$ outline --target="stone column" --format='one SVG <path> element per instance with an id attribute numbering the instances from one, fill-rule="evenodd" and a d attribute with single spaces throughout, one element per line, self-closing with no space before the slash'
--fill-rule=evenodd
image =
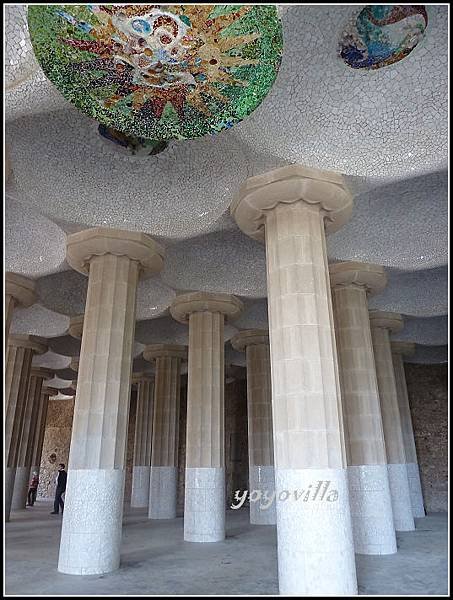
<path id="1" fill-rule="evenodd" d="M 89 276 L 77 385 L 68 472 L 68 478 L 58 566 L 60 572 L 79 575 L 100 574 L 115 570 L 119 566 L 122 523 L 126 443 L 132 363 L 132 350 L 135 326 L 136 292 L 140 271 L 150 274 L 160 271 L 163 263 L 161 247 L 148 236 L 141 233 L 100 228 L 96 228 L 69 235 L 67 242 L 67 261 L 72 268 Z"/>
<path id="2" fill-rule="evenodd" d="M 246 352 L 247 374 L 247 405 L 248 427 L 249 469 L 249 492 L 257 490 L 260 500 L 250 501 L 250 524 L 276 524 L 275 500 L 270 504 L 270 499 L 275 493 L 274 459 L 273 452 L 271 372 L 268 330 L 243 330 L 232 338 L 231 343 L 234 349 Z"/>
<path id="3" fill-rule="evenodd" d="M 415 529 L 412 512 L 409 485 L 406 466 L 406 461 L 397 394 L 390 342 L 390 332 L 400 330 L 404 324 L 401 315 L 393 313 L 373 310 L 369 312 L 380 401 L 383 424 L 387 458 L 390 489 L 391 493 L 394 526 L 397 531 L 410 531 Z"/>
<path id="4" fill-rule="evenodd" d="M 132 478 L 131 503 L 131 507 L 148 507 L 149 497 L 149 487 L 151 456 L 152 430 L 153 422 L 154 377 L 143 373 L 134 374 L 133 381 L 137 386 L 137 404 L 135 426 L 134 452 Z"/>
<path id="5" fill-rule="evenodd" d="M 225 294 L 190 293 L 176 297 L 170 309 L 173 318 L 182 323 L 189 323 L 189 346 L 188 369 L 186 461 L 185 483 L 184 534 L 185 541 L 198 542 L 214 542 L 223 540 L 225 536 L 225 506 L 224 421 L 224 323 L 225 317 L 234 318 L 239 315 L 243 305 L 236 297 Z"/>
<path id="6" fill-rule="evenodd" d="M 241 230 L 256 240 L 266 240 L 270 346 L 272 377 L 272 402 L 277 522 L 279 590 L 281 594 L 312 595 L 355 595 L 357 591 L 354 550 L 349 501 L 341 404 L 325 237 L 325 231 L 334 231 L 349 219 L 352 209 L 352 199 L 340 174 L 291 165 L 246 180 L 232 206 L 231 212 Z"/>
<path id="7" fill-rule="evenodd" d="M 30 376 L 28 392 L 26 396 L 23 423 L 18 451 L 18 456 L 11 510 L 25 510 L 27 501 L 27 496 L 30 478 L 30 470 L 33 464 L 33 452 L 35 444 L 35 439 L 38 434 L 38 418 L 40 413 L 41 403 L 41 390 L 45 379 L 51 379 L 54 374 L 52 371 L 41 368 L 32 368 Z"/>
<path id="8" fill-rule="evenodd" d="M 43 354 L 47 349 L 40 339 L 34 336 L 24 335 L 10 335 L 8 339 L 8 345 L 6 357 L 5 380 L 5 397 L 6 401 L 5 418 L 5 440 L 4 444 L 6 465 L 5 472 L 5 521 L 9 521 L 16 471 L 19 455 L 20 442 L 25 416 L 25 410 L 29 385 L 32 359 L 34 353 Z"/>
<path id="9" fill-rule="evenodd" d="M 35 282 L 21 275 L 10 272 L 5 273 L 5 345 L 7 348 L 10 326 L 15 306 L 16 307 L 23 307 L 23 308 L 31 306 L 36 300 L 35 291 Z"/>
<path id="10" fill-rule="evenodd" d="M 423 497 L 415 442 L 408 396 L 406 380 L 403 359 L 403 355 L 412 355 L 415 351 L 415 344 L 404 342 L 392 342 L 391 347 L 400 416 L 401 420 L 402 431 L 410 493 L 413 516 L 416 518 L 421 518 L 425 516 Z"/>
<path id="11" fill-rule="evenodd" d="M 360 554 L 394 554 L 397 549 L 387 468 L 385 445 L 368 310 L 367 294 L 378 293 L 385 287 L 387 278 L 383 268 L 377 265 L 350 262 L 331 264 L 330 270 L 334 315 L 344 419 L 350 501 L 355 551 Z"/>
<path id="12" fill-rule="evenodd" d="M 153 519 L 176 519 L 177 489 L 179 425 L 180 395 L 180 384 L 181 361 L 187 357 L 187 350 L 186 346 L 163 344 L 154 344 L 146 347 L 143 353 L 144 359 L 150 361 L 155 360 L 156 365 L 155 378 L 154 410 L 149 495 L 149 507 L 148 518 Z"/>
<path id="13" fill-rule="evenodd" d="M 32 466 L 30 470 L 30 479 L 33 472 L 37 472 L 39 475 L 41 462 L 47 415 L 49 397 L 58 395 L 59 390 L 55 388 L 51 388 L 43 385 L 40 396 L 38 413 L 36 419 L 36 424 L 33 448 L 31 462 Z"/>

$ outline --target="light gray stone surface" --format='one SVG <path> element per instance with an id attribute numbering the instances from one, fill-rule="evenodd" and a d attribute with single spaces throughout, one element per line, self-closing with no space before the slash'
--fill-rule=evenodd
<path id="1" fill-rule="evenodd" d="M 279 591 L 281 595 L 357 595 L 357 588 L 352 527 L 349 505 L 349 496 L 346 469 L 283 469 L 275 468 L 277 524 Z M 330 483 L 323 499 L 322 492 L 316 497 L 314 496 L 318 482 Z M 303 495 L 296 500 L 294 494 L 303 490 Z M 310 491 L 309 499 L 304 502 L 305 494 Z M 284 501 L 285 492 L 289 492 L 291 496 Z M 337 493 L 330 496 L 331 501 L 326 500 L 336 489 Z"/>
<path id="2" fill-rule="evenodd" d="M 351 466 L 347 467 L 350 504 L 355 552 L 359 554 L 382 555 L 397 553 L 396 537 L 394 526 L 391 499 L 387 469 L 387 465 L 371 465 Z"/>
<path id="3" fill-rule="evenodd" d="M 425 512 L 419 468 L 418 463 L 407 463 L 407 471 L 412 509 L 414 518 L 421 518 L 425 517 Z"/>
<path id="4" fill-rule="evenodd" d="M 124 471 L 117 469 L 69 469 L 63 519 L 58 566 L 58 572 L 79 575 L 91 575 L 111 572 L 119 567 L 122 526 L 124 484 Z"/>
<path id="5" fill-rule="evenodd" d="M 151 466 L 150 469 L 149 494 L 149 504 L 148 517 L 151 519 L 171 519 L 176 518 L 177 484 L 178 471 L 177 467 Z"/>
<path id="6" fill-rule="evenodd" d="M 131 507 L 139 508 L 142 507 L 148 507 L 149 497 L 150 467 L 141 465 L 142 466 L 133 466 L 132 475 L 131 505 Z"/>
<path id="7" fill-rule="evenodd" d="M 393 513 L 394 525 L 396 531 L 411 531 L 415 529 L 415 525 L 412 511 L 411 498 L 406 464 L 388 464 L 388 471 Z"/>
<path id="8" fill-rule="evenodd" d="M 224 540 L 225 536 L 225 468 L 205 468 L 186 468 L 185 473 L 184 535 L 184 540 L 191 542 L 218 542 Z"/>
<path id="9" fill-rule="evenodd" d="M 249 493 L 256 491 L 261 494 L 260 500 L 254 501 L 250 501 L 250 523 L 260 525 L 276 525 L 276 505 L 275 498 L 269 506 L 269 500 L 275 493 L 275 475 L 273 466 L 258 466 L 249 466 Z"/>

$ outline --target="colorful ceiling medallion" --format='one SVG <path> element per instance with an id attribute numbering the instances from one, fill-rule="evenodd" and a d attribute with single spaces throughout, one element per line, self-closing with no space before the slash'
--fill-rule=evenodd
<path id="1" fill-rule="evenodd" d="M 423 5 L 374 5 L 366 7 L 354 18 L 346 29 L 340 41 L 339 54 L 347 64 L 353 68 L 377 69 L 398 62 L 407 56 L 423 38 L 428 22 L 427 11 Z"/>
<path id="2" fill-rule="evenodd" d="M 153 140 L 185 139 L 215 133 L 230 127 L 250 114 L 268 94 L 276 77 L 282 54 L 282 32 L 276 6 L 262 5 L 29 5 L 28 24 L 35 54 L 45 74 L 69 101 L 107 128 L 137 138 Z"/>

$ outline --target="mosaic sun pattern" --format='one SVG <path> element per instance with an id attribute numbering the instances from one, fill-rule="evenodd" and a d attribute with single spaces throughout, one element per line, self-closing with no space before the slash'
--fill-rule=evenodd
<path id="1" fill-rule="evenodd" d="M 421 5 L 374 5 L 365 7 L 346 29 L 340 42 L 340 55 L 347 64 L 353 68 L 377 69 L 398 62 L 407 56 L 423 38 L 428 21 L 428 17 L 425 7 Z"/>
<path id="2" fill-rule="evenodd" d="M 283 39 L 276 6 L 223 5 L 48 5 L 29 7 L 28 18 L 30 34 L 35 54 L 45 74 L 67 99 L 88 115 L 107 127 L 141 138 L 159 140 L 192 138 L 217 132 L 230 127 L 250 114 L 267 95 L 276 77 L 281 59 Z"/>

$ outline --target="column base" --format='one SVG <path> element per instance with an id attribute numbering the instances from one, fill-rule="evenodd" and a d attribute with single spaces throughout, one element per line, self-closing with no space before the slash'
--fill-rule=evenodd
<path id="1" fill-rule="evenodd" d="M 17 467 L 16 470 L 13 493 L 11 505 L 11 510 L 15 511 L 20 510 L 26 510 L 27 496 L 29 484 L 30 467 L 28 466 L 26 467 Z"/>
<path id="2" fill-rule="evenodd" d="M 88 575 L 108 573 L 117 569 L 120 563 L 120 551 L 122 527 L 124 484 L 124 471 L 113 469 L 69 469 L 61 536 L 58 569 L 61 573 L 80 575 Z"/>
<path id="3" fill-rule="evenodd" d="M 225 475 L 224 468 L 185 468 L 185 497 L 184 520 L 184 540 L 191 542 L 217 542 L 225 539 Z"/>
<path id="4" fill-rule="evenodd" d="M 276 516 L 275 499 L 272 499 L 275 493 L 275 475 L 273 466 L 267 466 L 249 465 L 249 492 L 251 495 L 253 491 L 261 492 L 260 499 L 256 501 L 250 501 L 250 523 L 260 525 L 276 525 Z"/>
<path id="5" fill-rule="evenodd" d="M 159 467 L 155 466 L 150 468 L 149 501 L 149 507 L 148 518 L 153 519 L 172 519 L 176 517 L 177 481 L 177 467 Z"/>
<path id="6" fill-rule="evenodd" d="M 407 471 L 406 464 L 387 464 L 391 496 L 394 524 L 395 531 L 410 531 L 415 530 L 415 525 L 413 516 Z"/>
<path id="7" fill-rule="evenodd" d="M 397 552 L 397 547 L 393 519 L 391 497 L 388 478 L 387 465 L 369 465 L 351 466 L 347 467 L 351 514 L 353 531 L 354 547 L 356 554 L 381 555 L 393 554 Z"/>
<path id="8" fill-rule="evenodd" d="M 6 467 L 4 472 L 5 484 L 5 522 L 9 522 L 14 488 L 15 483 L 16 468 Z"/>
<path id="9" fill-rule="evenodd" d="M 354 548 L 349 503 L 347 476 L 345 469 L 281 469 L 275 468 L 278 553 L 279 594 L 298 595 L 357 595 L 357 588 Z M 295 498 L 295 492 L 299 493 L 299 499 Z"/>
<path id="10" fill-rule="evenodd" d="M 411 501 L 412 509 L 414 518 L 422 518 L 426 516 L 424 506 L 422 490 L 418 463 L 406 463 Z"/>
<path id="11" fill-rule="evenodd" d="M 135 508 L 141 508 L 148 507 L 149 501 L 150 466 L 133 466 L 132 477 L 131 502 L 130 505 Z"/>

